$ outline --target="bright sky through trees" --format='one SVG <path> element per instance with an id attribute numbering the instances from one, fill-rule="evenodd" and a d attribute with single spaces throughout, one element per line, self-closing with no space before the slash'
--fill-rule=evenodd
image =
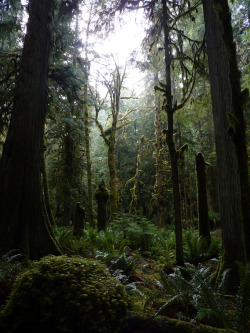
<path id="1" fill-rule="evenodd" d="M 96 36 L 94 36 L 94 50 L 101 56 L 108 56 L 110 59 L 110 68 L 114 67 L 113 58 L 118 66 L 125 68 L 127 73 L 126 86 L 129 86 L 129 90 L 135 90 L 137 94 L 140 92 L 139 85 L 140 87 L 139 81 L 142 80 L 142 75 L 139 70 L 133 65 L 131 65 L 132 59 L 136 59 L 138 61 L 142 58 L 141 49 L 141 44 L 145 34 L 142 23 L 143 19 L 143 15 L 141 11 L 135 12 L 128 12 L 124 14 L 117 14 L 115 21 L 115 29 L 105 38 L 101 40 Z M 98 71 L 101 68 L 100 63 L 104 63 L 101 58 L 91 64 L 91 68 Z"/>
<path id="2" fill-rule="evenodd" d="M 142 17 L 141 12 L 129 12 L 124 14 L 121 22 L 118 15 L 116 19 L 114 32 L 110 34 L 110 36 L 101 42 L 97 47 L 97 51 L 101 53 L 106 53 L 110 54 L 112 53 L 119 62 L 121 66 L 122 65 L 129 61 L 130 56 L 133 51 L 139 51 L 140 45 L 145 34 L 142 23 L 143 18 Z"/>

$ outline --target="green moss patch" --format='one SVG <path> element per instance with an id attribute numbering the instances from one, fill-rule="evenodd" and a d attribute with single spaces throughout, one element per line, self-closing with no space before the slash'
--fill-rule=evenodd
<path id="1" fill-rule="evenodd" d="M 41 261 L 32 263 L 29 269 L 17 279 L 14 289 L 6 306 L 2 312 L 1 319 L 6 331 L 19 332 L 118 332 L 126 316 L 127 301 L 123 287 L 116 279 L 112 278 L 104 265 L 92 260 L 80 258 L 71 258 L 64 256 L 46 256 Z"/>

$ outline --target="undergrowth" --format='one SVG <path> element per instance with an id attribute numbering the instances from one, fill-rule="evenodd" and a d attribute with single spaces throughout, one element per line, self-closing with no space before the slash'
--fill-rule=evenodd
<path id="1" fill-rule="evenodd" d="M 247 333 L 249 328 L 250 310 L 250 266 L 239 265 L 241 278 L 238 294 L 232 297 L 224 296 L 223 285 L 226 281 L 227 272 L 224 272 L 221 284 L 216 291 L 212 281 L 212 276 L 216 270 L 218 260 L 221 253 L 221 240 L 220 233 L 216 231 L 211 234 L 211 242 L 209 247 L 204 246 L 204 242 L 195 228 L 183 229 L 183 245 L 185 261 L 185 267 L 175 267 L 175 234 L 172 226 L 160 230 L 150 221 L 143 217 L 120 214 L 108 225 L 105 231 L 98 231 L 94 228 L 86 227 L 82 232 L 81 237 L 73 236 L 72 226 L 66 227 L 58 226 L 54 228 L 55 235 L 64 252 L 71 256 L 94 258 L 103 263 L 109 268 L 110 274 L 122 283 L 129 296 L 131 308 L 141 313 L 145 312 L 151 315 L 165 315 L 182 320 L 186 320 L 195 323 L 202 323 L 222 328 L 233 328 L 242 333 Z M 14 251 L 0 258 L 0 279 L 7 278 L 16 272 L 18 265 L 17 259 L 19 255 Z"/>

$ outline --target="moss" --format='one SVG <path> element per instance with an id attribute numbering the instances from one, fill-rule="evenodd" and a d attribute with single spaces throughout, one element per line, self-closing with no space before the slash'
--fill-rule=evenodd
<path id="1" fill-rule="evenodd" d="M 11 331 L 12 333 L 19 332 L 110 332 L 119 332 L 120 325 L 122 325 L 126 315 L 127 302 L 123 286 L 115 279 L 111 277 L 105 266 L 93 260 L 78 258 L 69 258 L 65 256 L 47 256 L 38 262 L 34 262 L 26 272 L 17 279 L 14 289 L 6 306 L 1 314 L 3 326 L 1 332 Z"/>
<path id="2" fill-rule="evenodd" d="M 220 329 L 203 325 L 195 325 L 191 323 L 186 322 L 168 318 L 167 317 L 159 316 L 155 317 L 147 315 L 139 315 L 131 313 L 128 320 L 128 326 L 127 333 L 131 332 L 142 331 L 144 330 L 149 333 L 166 333 L 164 332 L 173 333 L 230 333 L 237 332 L 230 330 L 226 329 Z"/>

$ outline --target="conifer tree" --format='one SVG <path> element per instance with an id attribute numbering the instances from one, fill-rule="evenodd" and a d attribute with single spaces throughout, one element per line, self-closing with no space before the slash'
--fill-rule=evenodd
<path id="1" fill-rule="evenodd" d="M 31 0 L 29 6 L 29 20 L 22 55 L 10 124 L 0 164 L 0 233 L 1 253 L 14 248 L 34 259 L 39 258 L 50 253 L 59 254 L 60 252 L 52 233 L 45 206 L 42 199 L 41 174 L 41 154 L 43 142 L 43 134 L 47 102 L 47 87 L 51 29 L 53 22 L 54 1 L 50 0 L 35 1 Z"/>

